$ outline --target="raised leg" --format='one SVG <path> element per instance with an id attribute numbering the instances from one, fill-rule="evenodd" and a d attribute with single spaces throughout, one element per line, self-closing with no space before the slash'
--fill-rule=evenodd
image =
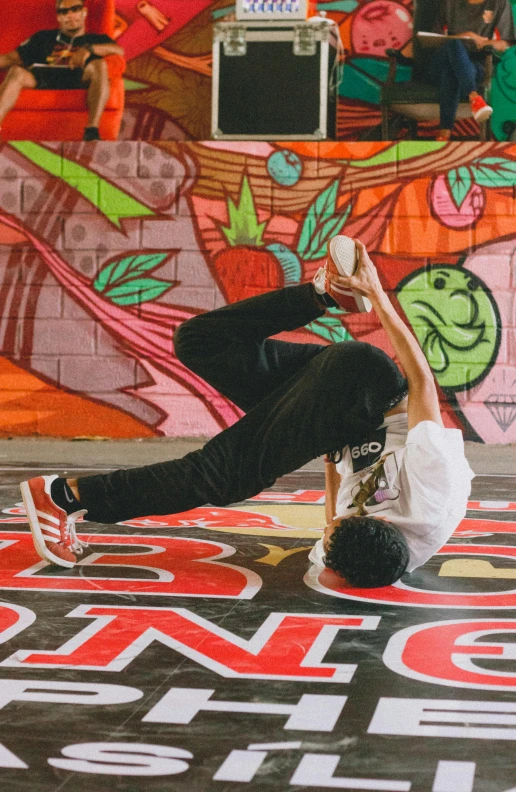
<path id="1" fill-rule="evenodd" d="M 300 328 L 324 314 L 324 309 L 317 304 L 312 283 L 270 292 L 229 305 L 191 319 L 179 327 L 174 336 L 175 355 L 187 366 L 244 410 L 248 411 L 274 390 L 293 376 L 315 356 L 325 349 L 324 345 L 290 343 L 269 338 L 281 332 Z"/>

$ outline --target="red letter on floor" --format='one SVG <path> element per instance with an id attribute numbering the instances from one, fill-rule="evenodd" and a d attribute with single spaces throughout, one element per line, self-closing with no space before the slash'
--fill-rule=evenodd
<path id="1" fill-rule="evenodd" d="M 516 656 L 516 642 L 500 642 L 500 636 L 506 634 L 516 637 L 516 619 L 469 620 L 433 622 L 403 629 L 391 637 L 385 651 L 383 659 L 388 668 L 401 675 L 426 682 L 459 688 L 516 691 L 516 673 L 507 670 L 504 662 L 497 673 L 496 666 L 499 661 L 513 661 Z M 498 640 L 490 641 L 489 636 L 497 636 Z M 485 663 L 495 669 L 486 668 Z M 483 664 L 478 666 L 476 660 Z"/>
<path id="2" fill-rule="evenodd" d="M 99 534 L 89 535 L 82 532 L 79 536 L 97 551 L 78 563 L 72 575 L 64 577 L 61 571 L 52 576 L 53 565 L 38 560 L 30 534 L 2 531 L 0 545 L 0 589 L 45 590 L 55 592 L 83 592 L 102 594 L 113 592 L 126 594 L 251 599 L 261 587 L 261 578 L 255 573 L 242 567 L 220 562 L 235 554 L 234 547 L 209 540 L 179 537 L 133 536 Z M 89 569 L 98 569 L 101 575 L 88 577 Z M 123 550 L 119 555 L 116 551 L 117 546 Z M 117 576 L 109 574 L 116 568 Z M 124 570 L 124 576 L 120 576 L 120 570 Z"/>
<path id="3" fill-rule="evenodd" d="M 357 665 L 322 662 L 339 629 L 375 630 L 380 618 L 374 617 L 271 613 L 252 638 L 245 640 L 182 608 L 97 607 L 84 605 L 75 609 L 68 616 L 96 620 L 55 652 L 19 651 L 0 664 L 11 667 L 60 667 L 90 670 L 120 671 L 156 640 L 224 677 L 283 679 L 306 681 L 350 682 Z"/>

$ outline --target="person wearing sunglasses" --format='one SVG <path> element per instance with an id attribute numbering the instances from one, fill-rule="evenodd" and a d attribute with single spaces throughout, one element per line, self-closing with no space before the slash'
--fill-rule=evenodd
<path id="1" fill-rule="evenodd" d="M 2 121 L 16 102 L 21 91 L 26 88 L 55 89 L 87 89 L 88 120 L 83 139 L 87 141 L 100 140 L 99 123 L 110 93 L 108 70 L 104 57 L 114 54 L 124 56 L 124 50 L 107 35 L 86 32 L 87 6 L 80 0 L 56 0 L 57 29 L 39 31 L 25 41 L 16 49 L 0 56 L 0 69 L 8 69 L 7 75 L 0 87 L 0 131 Z"/>
<path id="2" fill-rule="evenodd" d="M 203 447 L 183 457 L 148 466 L 74 479 L 42 475 L 20 484 L 36 550 L 43 559 L 70 569 L 83 549 L 75 531 L 75 522 L 84 513 L 93 522 L 112 524 L 136 517 L 183 512 L 205 505 L 224 506 L 246 500 L 273 485 L 277 478 L 298 469 L 319 455 L 328 454 L 327 528 L 311 555 L 313 561 L 330 567 L 357 587 L 386 586 L 426 562 L 448 539 L 465 514 L 473 474 L 465 459 L 462 432 L 443 426 L 434 377 L 419 344 L 392 306 L 363 243 L 337 236 L 350 253 L 355 274 L 345 275 L 335 264 L 330 242 L 328 264 L 312 282 L 272 291 L 210 311 L 184 322 L 174 333 L 174 349 L 178 359 L 246 413 L 242 418 L 214 437 Z M 373 307 L 407 376 L 383 350 L 364 342 L 346 341 L 328 345 L 292 342 L 274 338 L 277 334 L 302 328 L 343 304 L 361 311 Z"/>

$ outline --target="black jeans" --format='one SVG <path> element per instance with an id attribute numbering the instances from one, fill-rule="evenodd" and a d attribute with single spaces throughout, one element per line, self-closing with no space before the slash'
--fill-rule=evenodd
<path id="1" fill-rule="evenodd" d="M 79 479 L 80 502 L 88 511 L 88 519 L 99 523 L 112 523 L 140 516 L 177 513 L 207 504 L 223 506 L 250 498 L 273 484 L 278 477 L 291 472 L 324 453 L 335 451 L 353 442 L 367 442 L 370 434 L 382 423 L 384 413 L 407 395 L 406 382 L 394 362 L 381 350 L 368 344 L 351 341 L 328 346 L 290 343 L 268 338 L 282 331 L 296 329 L 323 315 L 324 311 L 318 306 L 312 284 L 303 284 L 260 295 L 190 319 L 177 329 L 174 339 L 176 355 L 189 368 L 197 373 L 246 412 L 240 420 L 214 437 L 202 448 L 176 460 Z"/>

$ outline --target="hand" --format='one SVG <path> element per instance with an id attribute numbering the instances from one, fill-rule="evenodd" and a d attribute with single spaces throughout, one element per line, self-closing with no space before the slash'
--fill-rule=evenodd
<path id="1" fill-rule="evenodd" d="M 91 54 L 89 50 L 83 47 L 80 47 L 76 50 L 72 51 L 69 61 L 69 65 L 71 69 L 77 69 L 75 68 L 83 69 L 85 65 L 86 60 L 90 57 Z"/>
<path id="2" fill-rule="evenodd" d="M 386 294 L 381 283 L 375 266 L 370 258 L 365 246 L 360 240 L 354 240 L 358 253 L 358 264 L 354 275 L 349 277 L 340 276 L 336 278 L 332 276 L 332 280 L 345 288 L 354 290 L 373 301 L 378 299 Z"/>
<path id="3" fill-rule="evenodd" d="M 478 50 L 480 50 L 487 45 L 491 43 L 490 39 L 483 37 L 469 30 L 468 32 L 458 35 L 457 38 L 469 38 L 473 40 Z"/>
<path id="4" fill-rule="evenodd" d="M 511 47 L 511 46 L 512 45 L 507 42 L 502 40 L 492 40 L 494 41 L 490 41 L 490 45 L 497 51 L 501 53 L 507 52 L 505 51 Z"/>

